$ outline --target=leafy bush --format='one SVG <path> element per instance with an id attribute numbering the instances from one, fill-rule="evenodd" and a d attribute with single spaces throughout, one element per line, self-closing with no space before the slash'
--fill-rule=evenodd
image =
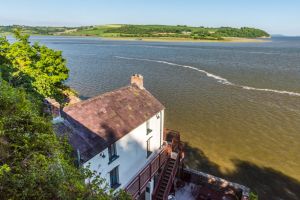
<path id="1" fill-rule="evenodd" d="M 115 192 L 109 188 L 96 172 L 92 172 L 85 168 L 76 168 L 71 157 L 72 150 L 66 139 L 56 137 L 50 120 L 41 112 L 42 108 L 42 102 L 40 97 L 55 96 L 65 88 L 62 82 L 68 78 L 68 70 L 65 65 L 65 61 L 62 57 L 61 52 L 55 51 L 46 47 L 35 44 L 32 47 L 28 41 L 29 35 L 22 35 L 17 31 L 15 35 L 17 39 L 16 43 L 11 44 L 4 38 L 0 38 L 0 199 L 111 199 L 130 199 L 128 195 L 123 191 Z M 90 180 L 86 184 L 85 180 Z"/>
<path id="2" fill-rule="evenodd" d="M 42 97 L 53 97 L 58 99 L 61 98 L 64 86 L 63 83 L 68 77 L 69 70 L 66 66 L 66 62 L 60 51 L 56 51 L 44 46 L 42 46 L 37 43 L 31 45 L 29 41 L 29 35 L 22 35 L 19 31 L 15 31 L 15 37 L 17 41 L 11 44 L 7 40 L 6 38 L 0 38 L 0 70 L 2 70 L 3 78 L 8 82 L 15 87 L 21 87 L 25 88 L 27 92 L 34 92 Z"/>
<path id="3" fill-rule="evenodd" d="M 256 193 L 252 192 L 250 192 L 250 196 L 249 199 L 252 200 L 258 200 L 258 195 Z"/>
<path id="4" fill-rule="evenodd" d="M 38 102 L 31 103 L 34 97 L 30 97 L 23 89 L 18 89 L 14 88 L 4 81 L 0 81 L 0 86 L 0 183 L 0 199 L 99 199 L 112 199 L 119 195 L 115 195 L 107 187 L 103 187 L 103 180 L 93 172 L 86 169 L 77 169 L 70 158 L 71 148 L 64 139 L 58 139 L 53 131 L 52 126 L 49 120 L 40 115 L 40 106 Z M 120 199 L 128 199 L 128 196 L 122 191 Z M 92 177 L 96 177 L 90 182 L 86 184 L 84 180 Z"/>

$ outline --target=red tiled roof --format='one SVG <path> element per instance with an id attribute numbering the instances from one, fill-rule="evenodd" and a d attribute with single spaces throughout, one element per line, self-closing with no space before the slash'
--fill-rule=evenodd
<path id="1" fill-rule="evenodd" d="M 73 134 L 71 138 L 71 142 L 75 149 L 78 149 L 82 155 L 82 158 L 85 162 L 103 150 L 109 145 L 115 142 L 162 110 L 165 108 L 154 96 L 152 96 L 149 92 L 134 85 L 130 85 L 111 92 L 106 93 L 84 101 L 68 106 L 63 109 L 62 116 L 67 119 L 74 129 Z"/>

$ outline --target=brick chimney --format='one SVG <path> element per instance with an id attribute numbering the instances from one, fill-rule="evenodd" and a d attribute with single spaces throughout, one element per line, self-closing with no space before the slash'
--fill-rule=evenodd
<path id="1" fill-rule="evenodd" d="M 143 76 L 139 74 L 135 74 L 131 76 L 131 85 L 135 84 L 137 86 L 141 89 L 144 89 L 143 84 Z"/>

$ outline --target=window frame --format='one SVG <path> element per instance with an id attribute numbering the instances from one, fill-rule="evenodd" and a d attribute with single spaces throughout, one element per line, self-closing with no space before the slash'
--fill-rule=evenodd
<path id="1" fill-rule="evenodd" d="M 150 134 L 152 131 L 152 129 L 150 127 L 150 118 L 147 122 L 146 120 L 146 135 Z"/>
<path id="2" fill-rule="evenodd" d="M 114 161 L 119 157 L 117 153 L 117 150 L 116 143 L 112 143 L 114 144 L 109 145 L 108 150 L 109 163 L 108 164 L 112 163 Z"/>
<path id="3" fill-rule="evenodd" d="M 114 189 L 118 188 L 121 185 L 119 181 L 119 165 L 115 167 L 109 172 L 110 180 L 110 187 Z"/>
<path id="4" fill-rule="evenodd" d="M 152 150 L 151 152 L 151 138 L 153 137 L 149 137 L 146 142 L 146 150 L 147 158 L 149 158 L 153 152 Z"/>

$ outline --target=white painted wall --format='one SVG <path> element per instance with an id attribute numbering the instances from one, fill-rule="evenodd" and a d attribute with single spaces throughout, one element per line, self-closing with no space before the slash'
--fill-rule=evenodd
<path id="1" fill-rule="evenodd" d="M 94 170 L 101 174 L 101 177 L 105 178 L 110 186 L 110 176 L 109 172 L 117 166 L 119 166 L 119 183 L 121 184 L 119 188 L 124 188 L 148 162 L 157 153 L 163 142 L 164 118 L 164 110 L 156 114 L 159 115 L 158 120 L 156 115 L 150 118 L 150 127 L 153 131 L 147 135 L 146 126 L 146 121 L 116 142 L 117 155 L 120 157 L 108 165 L 109 161 L 108 149 L 106 149 L 102 152 L 98 154 L 84 164 L 83 166 L 86 167 L 90 164 L 90 170 L 94 171 Z M 153 152 L 149 158 L 147 158 L 147 141 L 151 136 L 151 151 Z M 105 155 L 105 158 L 99 155 L 102 153 Z"/>
<path id="2" fill-rule="evenodd" d="M 145 200 L 151 200 L 152 198 L 152 193 L 154 189 L 154 179 L 152 176 L 152 178 L 148 183 L 147 187 L 151 188 L 150 189 L 149 193 L 147 192 L 145 192 Z"/>

